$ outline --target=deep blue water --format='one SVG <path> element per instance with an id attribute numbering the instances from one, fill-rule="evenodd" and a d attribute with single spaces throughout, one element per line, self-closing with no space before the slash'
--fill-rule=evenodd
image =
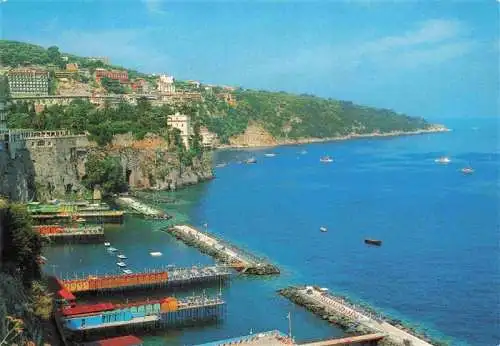
<path id="1" fill-rule="evenodd" d="M 217 162 L 229 162 L 228 166 L 216 170 L 217 178 L 210 182 L 171 194 L 181 201 L 164 207 L 195 226 L 207 222 L 210 230 L 271 259 L 281 267 L 282 275 L 271 279 L 237 277 L 223 291 L 228 303 L 227 320 L 221 325 L 165 333 L 146 340 L 148 344 L 183 345 L 246 334 L 251 328 L 255 331 L 274 329 L 287 330 L 286 313 L 292 311 L 293 333 L 299 341 L 338 335 L 342 332 L 274 294 L 276 289 L 294 283 L 321 285 L 364 302 L 450 341 L 451 345 L 496 345 L 500 342 L 499 319 L 499 161 L 498 122 L 494 119 L 473 119 L 445 122 L 454 131 L 447 133 L 392 138 L 359 140 L 284 147 L 255 151 L 221 151 L 216 154 Z M 194 263 L 212 263 L 211 259 L 159 232 L 159 224 L 128 217 L 124 227 L 105 231 L 113 245 L 125 251 L 133 268 L 172 263 L 187 265 Z M 56 272 L 115 270 L 114 259 L 105 255 L 101 245 L 55 246 L 45 251 Z M 380 248 L 366 246 L 362 240 L 368 237 L 384 240 Z M 437 165 L 433 159 L 446 154 L 453 160 L 448 166 Z M 458 170 L 470 163 L 477 172 L 466 177 Z M 259 163 L 245 166 L 236 162 L 254 155 Z M 320 164 L 319 157 L 327 154 L 335 157 L 333 164 Z M 163 258 L 152 258 L 147 254 L 154 250 L 164 252 Z M 278 155 L 269 159 L 263 154 L 272 151 Z M 318 232 L 321 226 L 329 227 L 327 233 Z M 304 156 L 297 153 L 304 149 L 308 151 Z"/>

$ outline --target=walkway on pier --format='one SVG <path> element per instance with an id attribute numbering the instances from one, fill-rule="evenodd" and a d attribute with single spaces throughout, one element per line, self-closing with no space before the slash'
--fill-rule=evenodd
<path id="1" fill-rule="evenodd" d="M 157 208 L 152 207 L 133 198 L 129 197 L 122 196 L 115 199 L 116 203 L 124 207 L 127 207 L 140 214 L 150 218 L 168 218 L 168 215 L 164 211 Z"/>
<path id="2" fill-rule="evenodd" d="M 317 289 L 309 289 L 305 288 L 299 291 L 304 298 L 311 300 L 323 306 L 328 309 L 357 320 L 362 324 L 367 327 L 382 334 L 389 338 L 394 340 L 403 345 L 405 340 L 409 340 L 413 346 L 432 346 L 429 343 L 401 329 L 394 326 L 383 320 L 376 320 L 354 309 L 347 304 L 343 304 L 338 300 L 333 297 L 326 295 L 321 291 Z"/>
<path id="3" fill-rule="evenodd" d="M 376 342 L 384 338 L 385 335 L 380 333 L 375 333 L 373 334 L 368 334 L 359 336 L 355 336 L 337 339 L 326 340 L 315 342 L 300 344 L 300 346 L 328 346 L 343 345 L 356 344 L 361 343 Z"/>

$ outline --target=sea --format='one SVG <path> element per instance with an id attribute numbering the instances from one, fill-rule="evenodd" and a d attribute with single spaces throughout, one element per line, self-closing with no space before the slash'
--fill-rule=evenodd
<path id="1" fill-rule="evenodd" d="M 453 345 L 491 346 L 500 344 L 499 297 L 500 280 L 499 259 L 499 121 L 494 118 L 446 119 L 450 132 L 388 138 L 362 139 L 251 150 L 224 150 L 215 153 L 215 163 L 226 163 L 225 167 L 215 168 L 216 176 L 214 180 L 174 192 L 162 192 L 160 196 L 173 199 L 159 205 L 173 215 L 175 222 L 200 226 L 206 223 L 210 231 L 277 264 L 283 272 L 277 277 L 252 277 L 236 275 L 227 286 L 216 285 L 173 292 L 178 297 L 195 294 L 222 294 L 228 304 L 224 322 L 142 335 L 145 345 L 191 345 L 275 329 L 291 334 L 300 342 L 342 336 L 342 331 L 278 295 L 276 290 L 291 285 L 317 285 L 370 306 Z M 214 263 L 213 259 L 181 243 L 162 231 L 166 223 L 127 216 L 124 225 L 106 227 L 106 240 L 128 256 L 128 266 L 133 270 L 169 265 L 188 266 Z M 117 272 L 116 258 L 107 253 L 102 244 L 86 245 L 69 244 L 46 247 L 43 254 L 48 258 L 45 271 L 64 277 L 93 273 Z M 364 243 L 365 237 L 382 240 L 381 247 L 368 246 Z M 441 156 L 448 156 L 452 161 L 445 166 L 434 161 Z M 464 175 L 459 169 L 469 165 L 475 169 L 474 174 Z M 320 156 L 332 155 L 334 163 L 320 163 Z M 151 258 L 150 251 L 160 251 L 164 256 Z M 251 157 L 256 157 L 256 164 L 241 163 Z M 289 312 L 291 317 L 291 331 L 287 317 Z M 329 232 L 320 232 L 320 227 L 326 227 Z"/>

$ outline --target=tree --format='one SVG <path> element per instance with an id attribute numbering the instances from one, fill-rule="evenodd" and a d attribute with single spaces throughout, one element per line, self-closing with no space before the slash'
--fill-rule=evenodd
<path id="1" fill-rule="evenodd" d="M 125 90 L 118 80 L 115 80 L 107 77 L 103 77 L 101 80 L 101 85 L 105 88 L 108 93 L 117 94 L 124 94 Z"/>
<path id="2" fill-rule="evenodd" d="M 52 46 L 48 48 L 47 49 L 47 56 L 49 60 L 50 63 L 57 65 L 61 67 L 62 67 L 63 63 L 61 56 L 61 52 L 60 54 L 59 49 L 57 46 Z"/>
<path id="3" fill-rule="evenodd" d="M 86 173 L 82 180 L 83 184 L 89 189 L 93 190 L 95 186 L 100 186 L 104 194 L 110 194 L 123 192 L 127 190 L 127 183 L 125 182 L 125 178 L 123 168 L 118 157 L 103 157 L 93 154 L 95 155 L 90 155 L 85 165 L 85 169 Z"/>
<path id="4" fill-rule="evenodd" d="M 26 209 L 26 207 L 20 204 L 10 204 L 6 210 L 2 225 L 4 230 L 3 239 L 4 243 L 1 255 L 2 262 L 4 262 L 8 272 L 15 276 L 20 276 L 24 285 L 27 287 L 31 285 L 32 281 L 40 278 L 40 268 L 37 261 L 41 253 L 42 242 L 39 234 L 32 229 L 31 223 L 31 219 Z"/>

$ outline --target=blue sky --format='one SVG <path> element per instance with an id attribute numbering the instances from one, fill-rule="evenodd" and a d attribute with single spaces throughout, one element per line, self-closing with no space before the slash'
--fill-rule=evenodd
<path id="1" fill-rule="evenodd" d="M 30 42 L 45 46 L 58 45 L 62 51 L 85 55 L 109 56 L 113 63 L 148 72 L 172 74 L 179 79 L 195 79 L 208 83 L 234 85 L 258 89 L 281 90 L 298 93 L 310 93 L 325 97 L 348 100 L 367 105 L 390 108 L 400 112 L 435 119 L 450 117 L 494 116 L 499 114 L 499 3 L 495 1 L 403 1 L 395 2 L 370 0 L 350 1 L 215 1 L 178 2 L 153 0 L 86 0 L 44 1 L 8 0 L 0 4 L 1 38 Z"/>

